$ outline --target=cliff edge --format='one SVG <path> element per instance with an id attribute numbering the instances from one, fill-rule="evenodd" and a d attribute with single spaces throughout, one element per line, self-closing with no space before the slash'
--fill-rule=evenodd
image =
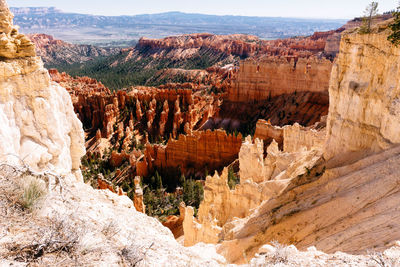
<path id="1" fill-rule="evenodd" d="M 40 58 L 36 57 L 34 45 L 13 26 L 11 14 L 5 1 L 1 0 L 0 5 L 0 71 L 0 242 L 0 265 L 25 266 L 32 263 L 41 266 L 74 265 L 89 266 L 186 266 L 191 264 L 199 266 L 213 266 L 225 263 L 224 258 L 216 254 L 213 247 L 184 248 L 176 242 L 171 232 L 155 219 L 136 211 L 131 200 L 125 196 L 118 196 L 106 190 L 95 190 L 82 182 L 80 170 L 80 158 L 85 154 L 83 128 L 74 111 L 70 96 L 64 88 L 50 81 L 49 75 Z"/>

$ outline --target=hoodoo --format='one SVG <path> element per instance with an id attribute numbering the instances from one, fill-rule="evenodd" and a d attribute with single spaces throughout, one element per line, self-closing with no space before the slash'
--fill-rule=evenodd
<path id="1" fill-rule="evenodd" d="M 266 41 L 255 36 L 241 34 L 221 35 L 200 33 L 156 39 L 141 38 L 135 48 L 109 49 L 69 44 L 47 35 L 33 34 L 31 40 L 19 32 L 5 0 L 0 0 L 0 266 L 211 266 L 347 266 L 400 266 L 400 169 L 400 97 L 400 49 L 389 42 L 391 15 L 371 17 L 373 27 L 362 35 L 357 28 L 362 22 L 357 19 L 336 30 L 316 33 L 310 36 Z M 48 63 L 76 64 L 89 72 L 101 69 L 110 78 L 104 83 L 90 77 L 73 77 L 56 69 L 46 70 L 39 53 Z M 111 81 L 119 85 L 132 81 L 139 83 L 113 91 L 104 84 Z M 97 55 L 108 56 L 96 60 Z"/>

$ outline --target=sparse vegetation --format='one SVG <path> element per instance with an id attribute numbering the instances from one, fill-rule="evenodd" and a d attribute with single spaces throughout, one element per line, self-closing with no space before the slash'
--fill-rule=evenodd
<path id="1" fill-rule="evenodd" d="M 231 167 L 229 167 L 228 172 L 228 184 L 230 189 L 233 190 L 234 190 L 236 185 L 240 183 L 240 179 L 234 172 L 233 168 Z"/>
<path id="2" fill-rule="evenodd" d="M 394 21 L 389 27 L 391 29 L 392 33 L 388 36 L 388 40 L 397 47 L 400 43 L 400 5 L 399 5 L 396 10 L 394 13 L 393 11 Z"/>
<path id="3" fill-rule="evenodd" d="M 23 189 L 23 192 L 19 202 L 23 209 L 28 210 L 29 210 L 33 209 L 36 204 L 43 198 L 46 193 L 46 189 L 44 185 L 43 181 L 33 176 L 22 177 L 21 185 Z"/>
<path id="4" fill-rule="evenodd" d="M 373 18 L 377 15 L 378 11 L 378 2 L 372 1 L 366 8 L 364 12 L 363 21 L 363 23 L 359 30 L 359 32 L 363 34 L 367 34 L 371 32 L 371 27 Z"/>
<path id="5" fill-rule="evenodd" d="M 288 262 L 289 257 L 291 253 L 290 248 L 289 250 L 288 246 L 281 244 L 280 243 L 276 241 L 272 241 L 271 244 L 275 249 L 273 253 L 270 253 L 267 257 L 270 262 L 274 264 L 284 264 Z"/>
<path id="6" fill-rule="evenodd" d="M 399 263 L 398 259 L 389 257 L 389 256 L 382 252 L 368 252 L 370 261 L 372 264 L 376 264 L 380 267 L 391 267 L 398 266 Z"/>
<path id="7" fill-rule="evenodd" d="M 74 257 L 74 253 L 78 250 L 79 239 L 80 233 L 76 233 L 76 228 L 68 224 L 67 221 L 62 220 L 58 221 L 50 218 L 45 228 L 39 228 L 36 234 L 37 241 L 33 239 L 26 243 L 28 244 L 13 243 L 9 244 L 8 249 L 10 252 L 7 258 L 21 262 L 30 263 L 35 261 L 47 254 L 60 253 Z"/>

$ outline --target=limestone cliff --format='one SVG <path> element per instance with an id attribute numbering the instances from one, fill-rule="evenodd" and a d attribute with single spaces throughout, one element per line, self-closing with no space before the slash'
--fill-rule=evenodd
<path id="1" fill-rule="evenodd" d="M 2 51 L 1 56 L 6 57 L 0 63 L 1 72 L 0 83 L 0 100 L 1 104 L 0 113 L 0 120 L 1 124 L 0 133 L 1 142 L 0 147 L 1 161 L 5 160 L 17 162 L 21 160 L 36 170 L 56 171 L 60 173 L 68 173 L 79 170 L 80 164 L 80 157 L 85 153 L 82 126 L 72 109 L 72 103 L 70 97 L 63 88 L 51 82 L 49 75 L 43 67 L 43 63 L 35 54 L 33 44 L 24 37 L 12 26 L 12 15 L 8 10 L 6 3 L 3 0 L 1 8 L 3 39 L 11 43 L 4 43 L 0 44 Z"/>
<path id="2" fill-rule="evenodd" d="M 399 137 L 398 133 L 399 119 L 397 100 L 398 91 L 399 53 L 400 49 L 391 45 L 386 39 L 389 33 L 385 24 L 379 24 L 371 34 L 364 35 L 348 32 L 344 34 L 341 43 L 339 56 L 333 68 L 329 89 L 330 95 L 330 108 L 327 123 L 327 134 L 325 142 L 315 142 L 319 137 L 312 132 L 306 135 L 298 129 L 291 131 L 287 140 L 292 143 L 284 147 L 289 157 L 276 157 L 277 143 L 272 143 L 264 161 L 262 155 L 263 149 L 260 143 L 242 145 L 241 153 L 246 153 L 246 158 L 239 155 L 241 183 L 244 178 L 258 182 L 259 189 L 274 166 L 272 179 L 266 189 L 276 188 L 278 181 L 282 187 L 276 192 L 268 197 L 253 210 L 246 210 L 250 214 L 242 219 L 230 218 L 226 215 L 239 216 L 231 211 L 226 212 L 225 204 L 213 206 L 206 197 L 199 210 L 208 209 L 207 215 L 199 216 L 198 221 L 192 219 L 190 210 L 186 212 L 184 224 L 185 235 L 189 234 L 189 243 L 194 243 L 198 240 L 220 244 L 218 251 L 232 262 L 244 262 L 255 254 L 261 246 L 274 240 L 286 244 L 294 244 L 302 249 L 312 246 L 327 252 L 334 252 L 340 250 L 353 253 L 362 253 L 369 249 L 383 250 L 396 242 L 400 237 L 400 233 L 396 218 L 400 215 L 398 208 L 400 192 L 398 187 L 399 179 Z M 205 196 L 218 196 L 224 186 L 210 187 L 210 192 L 205 191 Z M 249 202 L 241 201 L 235 211 L 248 205 L 253 198 L 249 196 Z M 223 194 L 215 203 L 224 203 L 225 199 Z M 226 183 L 226 178 L 212 178 L 221 180 L 220 184 Z M 271 162 L 268 158 L 281 160 Z M 209 223 L 205 223 L 203 218 L 208 218 Z M 285 159 L 291 164 L 284 165 Z M 295 132 L 298 137 L 293 139 Z"/>
<path id="3" fill-rule="evenodd" d="M 398 132 L 400 121 L 400 104 L 398 83 L 399 79 L 398 74 L 400 67 L 398 61 L 400 54 L 399 49 L 390 45 L 386 39 L 389 31 L 385 31 L 369 35 L 345 34 L 341 43 L 341 49 L 338 60 L 333 69 L 330 86 L 330 98 L 331 104 L 329 109 L 328 126 L 328 138 L 325 153 L 325 157 L 329 159 L 341 153 L 343 157 L 347 153 L 362 151 L 376 152 L 390 147 L 395 144 L 400 142 L 400 136 Z M 374 31 L 380 30 L 381 26 Z M 351 138 L 355 136 L 359 138 Z"/>

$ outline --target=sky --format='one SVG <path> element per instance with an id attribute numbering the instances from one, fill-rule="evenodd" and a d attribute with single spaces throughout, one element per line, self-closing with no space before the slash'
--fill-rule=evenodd
<path id="1" fill-rule="evenodd" d="M 371 1 L 369 0 L 110 0 L 7 0 L 8 4 L 13 7 L 48 6 L 54 6 L 66 12 L 102 15 L 125 15 L 148 14 L 159 13 L 171 11 L 178 11 L 190 13 L 195 13 L 223 15 L 261 16 L 270 17 L 293 17 L 316 18 L 334 18 L 347 19 L 362 15 L 365 8 Z M 379 6 L 379 11 L 383 12 L 394 9 L 398 4 L 398 0 L 378 0 Z"/>

